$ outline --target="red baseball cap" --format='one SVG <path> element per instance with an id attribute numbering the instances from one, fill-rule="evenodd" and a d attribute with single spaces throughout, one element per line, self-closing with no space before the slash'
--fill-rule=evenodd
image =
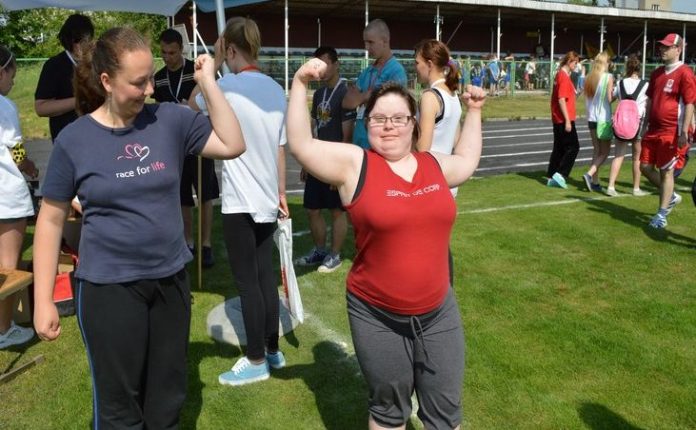
<path id="1" fill-rule="evenodd" d="M 682 47 L 683 45 L 683 38 L 677 34 L 675 33 L 670 33 L 663 39 L 658 42 L 662 44 L 662 45 L 669 46 L 677 46 Z"/>

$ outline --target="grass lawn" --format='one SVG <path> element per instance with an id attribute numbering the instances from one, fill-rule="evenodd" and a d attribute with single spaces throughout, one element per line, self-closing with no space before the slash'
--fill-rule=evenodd
<path id="1" fill-rule="evenodd" d="M 546 188 L 540 181 L 541 174 L 524 173 L 474 179 L 461 187 L 457 201 L 459 212 L 451 242 L 455 261 L 455 288 L 466 332 L 467 348 L 463 403 L 465 429 L 696 429 L 696 294 L 693 265 L 696 243 L 696 213 L 686 191 L 683 203 L 673 211 L 667 231 L 649 231 L 645 224 L 656 209 L 657 196 L 611 198 L 581 191 L 582 181 L 571 179 L 568 190 Z M 189 391 L 182 417 L 183 429 L 366 429 L 366 391 L 352 349 L 345 307 L 345 278 L 355 251 L 351 238 L 345 246 L 345 264 L 331 275 L 297 269 L 307 315 L 305 323 L 280 342 L 289 364 L 265 382 L 237 388 L 218 385 L 217 374 L 230 368 L 241 352 L 237 347 L 214 342 L 205 333 L 206 314 L 225 299 L 237 295 L 225 259 L 219 216 L 214 231 L 217 265 L 204 273 L 204 289 L 195 289 L 189 360 Z M 62 319 L 63 333 L 57 342 L 34 342 L 27 347 L 0 351 L 0 371 L 7 371 L 42 353 L 46 361 L 1 387 L 0 429 L 84 429 L 91 421 L 91 388 L 87 363 L 75 316 Z M 297 196 L 290 202 L 296 232 L 307 231 L 307 219 Z M 304 253 L 311 245 L 307 234 L 295 238 L 295 254 Z M 626 165 L 616 186 L 619 191 L 630 191 L 629 169 Z M 693 162 L 677 184 L 688 188 L 696 170 Z M 408 427 L 422 428 L 414 417 Z M 601 171 L 605 184 L 607 169 Z"/>

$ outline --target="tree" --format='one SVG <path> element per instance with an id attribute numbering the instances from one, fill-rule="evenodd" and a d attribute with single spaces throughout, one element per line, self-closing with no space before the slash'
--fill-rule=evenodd
<path id="1" fill-rule="evenodd" d="M 58 33 L 62 25 L 69 15 L 77 12 L 69 10 L 53 8 L 46 8 L 4 12 L 8 19 L 6 25 L 0 33 L 0 44 L 7 46 L 19 57 L 49 57 L 63 50 L 57 38 Z M 159 35 L 167 26 L 166 18 L 158 15 L 124 12 L 82 12 L 90 17 L 95 26 L 95 32 L 97 36 L 107 29 L 118 26 L 129 26 L 135 29 L 152 40 L 156 40 Z M 159 54 L 159 44 L 153 44 L 154 51 Z"/>

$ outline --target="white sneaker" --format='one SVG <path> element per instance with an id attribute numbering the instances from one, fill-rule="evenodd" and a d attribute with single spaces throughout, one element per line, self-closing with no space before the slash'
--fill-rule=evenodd
<path id="1" fill-rule="evenodd" d="M 615 197 L 619 195 L 619 193 L 613 188 L 607 188 L 605 192 L 606 194 L 607 195 L 611 197 Z"/>
<path id="2" fill-rule="evenodd" d="M 674 192 L 670 201 L 668 205 L 666 215 L 668 215 L 674 208 L 677 204 L 681 203 L 682 199 L 681 195 L 680 195 L 675 192 Z"/>
<path id="3" fill-rule="evenodd" d="M 651 193 L 647 191 L 645 191 L 639 188 L 634 188 L 633 191 L 633 195 L 636 196 L 640 197 L 650 195 Z"/>
<path id="4" fill-rule="evenodd" d="M 0 335 L 0 349 L 3 349 L 13 345 L 19 345 L 27 342 L 33 338 L 34 332 L 32 328 L 27 328 L 16 325 L 13 320 L 9 329 L 4 334 Z"/>

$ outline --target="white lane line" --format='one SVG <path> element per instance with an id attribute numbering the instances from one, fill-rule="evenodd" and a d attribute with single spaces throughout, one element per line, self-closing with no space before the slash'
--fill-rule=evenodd
<path id="1" fill-rule="evenodd" d="M 518 128 L 503 128 L 492 130 L 488 130 L 484 129 L 482 134 L 491 133 L 510 132 L 519 131 L 540 130 L 544 130 L 548 131 L 549 127 L 545 126 L 544 127 L 540 127 Z"/>
<path id="2" fill-rule="evenodd" d="M 304 324 L 311 330 L 315 332 L 320 338 L 330 341 L 339 353 L 343 355 L 342 361 L 347 363 L 355 370 L 355 376 L 360 377 L 361 375 L 351 338 L 345 336 L 323 322 L 319 316 L 309 311 L 305 308 L 304 312 L 305 316 Z M 300 288 L 304 291 L 302 294 L 307 294 L 313 291 L 320 291 L 315 288 L 314 283 L 306 277 L 298 278 Z"/>
<path id="3" fill-rule="evenodd" d="M 539 145 L 553 145 L 553 140 L 546 141 L 526 142 L 520 141 L 516 143 L 506 144 L 485 143 L 483 149 L 485 150 L 487 149 L 513 147 L 519 147 Z M 586 140 L 586 142 L 590 143 L 590 140 Z M 585 140 L 581 140 L 581 142 L 585 142 Z"/>
<path id="4" fill-rule="evenodd" d="M 479 168 L 475 170 L 478 172 L 498 170 L 513 169 L 519 167 L 523 168 L 530 167 L 540 166 L 544 166 L 548 165 L 548 160 L 543 162 L 527 163 L 519 163 L 502 166 L 489 167 Z M 575 160 L 578 162 L 591 161 L 593 158 L 580 158 Z"/>
<path id="5" fill-rule="evenodd" d="M 547 136 L 552 139 L 554 134 L 546 132 L 547 133 L 541 133 L 519 134 L 508 135 L 496 136 L 483 136 L 484 141 L 488 141 L 498 139 L 518 138 L 522 138 L 534 136 Z M 579 130 L 577 134 L 580 135 L 589 134 L 589 131 L 585 132 Z"/>
<path id="6" fill-rule="evenodd" d="M 514 132 L 524 131 L 539 130 L 544 130 L 548 132 L 546 133 L 552 134 L 552 128 L 548 126 L 541 127 L 537 127 L 517 128 L 512 128 L 490 129 L 484 129 L 483 132 L 484 135 L 490 133 Z M 589 128 L 587 126 L 583 127 L 575 127 L 578 132 L 582 131 L 589 132 Z"/>
<path id="7" fill-rule="evenodd" d="M 584 202 L 597 201 L 627 197 L 634 197 L 629 194 L 621 194 L 615 197 L 604 196 L 598 197 L 576 198 L 546 202 L 541 202 L 529 204 L 512 205 L 506 206 L 460 211 L 457 214 L 476 214 L 496 212 L 509 210 L 524 209 L 553 206 L 571 204 Z"/>
<path id="8" fill-rule="evenodd" d="M 490 158 L 511 157 L 515 157 L 528 155 L 543 154 L 549 154 L 553 151 L 550 149 L 546 150 L 538 151 L 531 151 L 515 153 L 494 154 L 486 155 L 482 155 L 481 158 Z M 588 147 L 580 147 L 580 151 L 588 150 L 592 150 L 594 148 Z"/>

